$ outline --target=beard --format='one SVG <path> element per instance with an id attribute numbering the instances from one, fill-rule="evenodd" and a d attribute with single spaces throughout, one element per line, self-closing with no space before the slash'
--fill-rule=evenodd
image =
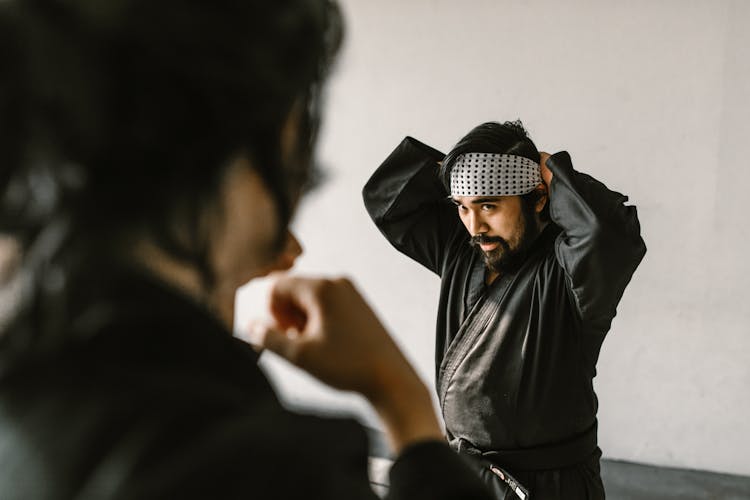
<path id="1" fill-rule="evenodd" d="M 538 225 L 535 219 L 533 207 L 522 203 L 522 208 L 516 226 L 515 232 L 507 239 L 497 236 L 486 236 L 482 234 L 473 236 L 470 241 L 471 245 L 480 252 L 488 269 L 499 274 L 514 272 L 519 269 L 526 259 L 530 248 L 540 232 Z M 496 248 L 487 252 L 483 251 L 479 244 L 498 243 Z"/>

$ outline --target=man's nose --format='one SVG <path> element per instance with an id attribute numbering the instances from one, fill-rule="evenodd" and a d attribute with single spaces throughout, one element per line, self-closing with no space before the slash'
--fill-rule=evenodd
<path id="1" fill-rule="evenodd" d="M 294 233 L 289 229 L 287 233 L 287 238 L 284 250 L 284 253 L 293 259 L 295 259 L 303 253 L 303 249 L 298 239 Z"/>
<path id="2" fill-rule="evenodd" d="M 484 223 L 480 215 L 472 211 L 469 215 L 469 226 L 468 228 L 471 235 L 476 235 L 480 233 L 484 232 Z"/>

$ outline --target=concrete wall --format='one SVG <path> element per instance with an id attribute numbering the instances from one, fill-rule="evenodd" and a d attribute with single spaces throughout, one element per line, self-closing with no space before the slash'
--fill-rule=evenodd
<path id="1" fill-rule="evenodd" d="M 628 288 L 601 355 L 596 386 L 600 399 L 600 441 L 606 457 L 750 475 L 750 308 L 748 301 L 750 234 L 746 213 L 750 168 L 750 3 L 742 0 L 670 1 L 557 1 L 343 0 L 349 34 L 337 72 L 330 86 L 326 126 L 322 139 L 321 159 L 329 166 L 330 181 L 306 200 L 295 226 L 308 251 L 298 267 L 301 272 L 351 274 L 427 381 L 433 382 L 433 341 L 438 279 L 394 251 L 371 224 L 361 203 L 360 189 L 374 168 L 407 133 L 445 151 L 473 126 L 483 121 L 521 118 L 540 147 L 548 151 L 570 150 L 576 167 L 629 195 L 638 208 L 649 252 Z M 359 399 L 327 392 L 270 357 L 263 362 L 288 399 L 351 408 L 369 422 L 373 415 Z M 238 325 L 259 312 L 259 286 L 239 294 Z"/>

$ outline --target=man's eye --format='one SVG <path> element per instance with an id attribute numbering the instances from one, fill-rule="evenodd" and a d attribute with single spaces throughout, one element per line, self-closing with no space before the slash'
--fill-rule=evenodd
<path id="1" fill-rule="evenodd" d="M 491 211 L 495 209 L 496 207 L 495 205 L 491 204 L 484 204 L 480 207 L 485 211 Z"/>
<path id="2" fill-rule="evenodd" d="M 462 212 L 466 211 L 468 209 L 465 206 L 458 204 L 456 206 L 459 211 Z"/>

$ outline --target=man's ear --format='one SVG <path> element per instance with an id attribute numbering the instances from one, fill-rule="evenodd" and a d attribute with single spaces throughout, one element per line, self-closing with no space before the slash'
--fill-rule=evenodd
<path id="1" fill-rule="evenodd" d="M 548 189 L 546 185 L 542 183 L 536 186 L 535 190 L 537 193 L 537 199 L 535 205 L 535 211 L 538 215 L 542 211 L 546 204 L 548 200 Z"/>

